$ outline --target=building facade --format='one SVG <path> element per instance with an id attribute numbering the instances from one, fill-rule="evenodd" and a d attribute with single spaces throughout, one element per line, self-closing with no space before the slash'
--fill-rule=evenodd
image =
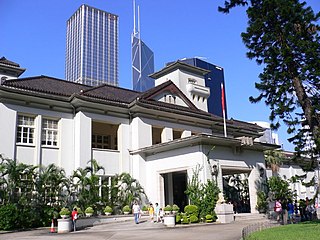
<path id="1" fill-rule="evenodd" d="M 223 68 L 218 66 L 202 60 L 198 58 L 187 58 L 183 59 L 178 60 L 180 61 L 194 66 L 208 70 L 207 74 L 204 76 L 205 82 L 205 86 L 210 89 L 210 95 L 207 100 L 207 108 L 209 112 L 215 115 L 223 117 L 223 113 L 222 100 L 224 103 L 225 117 L 228 118 L 227 111 L 227 102 L 226 98 L 225 87 L 221 90 L 221 84 L 225 85 L 224 74 Z M 222 91 L 224 91 L 224 97 L 222 97 Z"/>
<path id="2" fill-rule="evenodd" d="M 181 208 L 189 203 L 184 193 L 188 180 L 192 178 L 195 168 L 200 167 L 199 180 L 204 183 L 215 176 L 218 185 L 223 191 L 223 176 L 244 173 L 248 176 L 251 212 L 256 212 L 257 194 L 256 182 L 261 178 L 261 169 L 264 169 L 264 150 L 272 149 L 278 146 L 256 141 L 261 135 L 262 128 L 256 125 L 236 120 L 227 120 L 228 138 L 223 135 L 223 119 L 205 111 L 205 101 L 199 95 L 206 95 L 207 88 L 203 85 L 205 70 L 183 63 L 177 62 L 152 75 L 158 83 L 156 87 L 142 93 L 109 85 L 93 87 L 44 76 L 7 80 L 0 85 L 0 120 L 0 135 L 5 137 L 0 139 L 0 153 L 5 157 L 11 158 L 27 164 L 47 166 L 52 163 L 64 169 L 68 175 L 78 168 L 85 168 L 89 159 L 94 159 L 105 168 L 104 178 L 124 172 L 128 173 L 140 182 L 151 202 L 157 202 L 162 206 L 175 203 Z M 187 85 L 195 97 L 190 98 L 185 95 L 186 89 L 180 89 L 176 82 Z M 196 80 L 188 83 L 190 79 Z"/>
<path id="3" fill-rule="evenodd" d="M 154 55 L 151 49 L 141 40 L 140 33 L 140 26 L 139 5 L 138 8 L 138 19 L 136 27 L 136 18 L 135 5 L 134 7 L 134 29 L 132 35 L 131 41 L 132 47 L 132 78 L 133 90 L 141 92 L 147 91 L 155 86 L 154 79 L 148 76 L 154 72 Z"/>
<path id="4" fill-rule="evenodd" d="M 66 59 L 65 74 L 66 80 L 92 86 L 97 86 L 103 84 L 118 85 L 118 23 L 119 19 L 118 16 L 89 6 L 84 4 L 73 14 L 67 22 L 66 53 Z"/>

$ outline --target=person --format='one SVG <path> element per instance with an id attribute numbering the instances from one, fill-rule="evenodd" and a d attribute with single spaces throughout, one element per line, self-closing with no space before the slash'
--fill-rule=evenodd
<path id="1" fill-rule="evenodd" d="M 151 202 L 148 209 L 150 220 L 152 223 L 154 219 L 154 210 L 153 205 Z"/>
<path id="2" fill-rule="evenodd" d="M 76 222 L 78 218 L 78 213 L 77 208 L 74 208 L 71 214 L 72 218 L 72 223 L 73 231 L 76 231 Z"/>
<path id="3" fill-rule="evenodd" d="M 140 207 L 137 202 L 138 201 L 135 201 L 133 206 L 132 208 L 134 216 L 135 223 L 138 224 L 139 224 L 139 219 L 140 211 L 141 213 Z"/>
<path id="4" fill-rule="evenodd" d="M 287 208 L 288 210 L 288 219 L 291 224 L 294 222 L 294 217 L 293 219 L 294 213 L 294 206 L 291 200 L 289 200 Z"/>
<path id="5" fill-rule="evenodd" d="M 164 219 L 164 215 L 165 215 L 163 208 L 160 208 L 160 215 L 159 213 L 160 217 L 160 220 L 163 224 Z"/>
<path id="6" fill-rule="evenodd" d="M 307 204 L 306 210 L 307 220 L 311 221 L 313 220 L 314 212 L 315 214 L 315 209 L 314 204 L 310 201 L 308 201 L 308 206 Z"/>
<path id="7" fill-rule="evenodd" d="M 160 209 L 158 203 L 155 203 L 155 218 L 154 222 L 157 223 L 160 221 Z"/>
<path id="8" fill-rule="evenodd" d="M 280 199 L 277 199 L 275 203 L 274 211 L 276 212 L 277 216 L 277 221 L 278 221 L 282 220 L 280 218 L 282 212 L 282 208 L 281 201 Z"/>

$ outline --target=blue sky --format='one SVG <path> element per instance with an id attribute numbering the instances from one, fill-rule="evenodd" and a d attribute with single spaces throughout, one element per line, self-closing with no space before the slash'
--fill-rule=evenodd
<path id="1" fill-rule="evenodd" d="M 246 51 L 240 36 L 241 32 L 245 31 L 247 23 L 245 12 L 243 8 L 235 8 L 228 16 L 217 11 L 218 5 L 222 5 L 225 0 L 135 0 L 140 7 L 141 36 L 145 43 L 154 51 L 155 61 L 155 71 L 159 70 L 168 62 L 187 57 L 201 57 L 210 62 L 224 68 L 226 95 L 228 111 L 228 117 L 245 121 L 268 121 L 269 109 L 264 103 L 252 104 L 248 101 L 249 96 L 258 96 L 258 91 L 254 88 L 254 83 L 259 80 L 258 75 L 261 70 L 254 61 L 248 60 L 245 55 Z M 101 9 L 119 16 L 119 86 L 132 89 L 131 76 L 131 35 L 133 28 L 133 4 L 131 0 L 0 0 L 0 27 L 1 31 L 0 46 L 0 57 L 4 56 L 8 59 L 18 63 L 27 70 L 21 77 L 44 75 L 64 79 L 65 63 L 66 21 L 83 3 Z M 293 150 L 293 146 L 286 141 L 286 127 L 282 126 L 278 132 L 281 141 L 286 150 Z M 306 2 L 316 11 L 320 11 L 320 0 L 310 0 Z"/>

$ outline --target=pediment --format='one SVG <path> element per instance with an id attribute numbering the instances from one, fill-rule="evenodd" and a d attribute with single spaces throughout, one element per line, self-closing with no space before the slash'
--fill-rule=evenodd
<path id="1" fill-rule="evenodd" d="M 169 80 L 169 81 L 165 82 L 146 92 L 139 97 L 141 98 L 148 101 L 157 101 L 180 106 L 187 107 L 191 109 L 197 109 L 196 107 L 183 93 L 173 82 Z"/>

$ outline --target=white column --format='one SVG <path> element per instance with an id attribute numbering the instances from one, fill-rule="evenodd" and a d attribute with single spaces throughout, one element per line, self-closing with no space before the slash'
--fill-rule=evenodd
<path id="1" fill-rule="evenodd" d="M 1 103 L 0 104 L 0 136 L 0 154 L 3 154 L 3 157 L 14 159 L 16 154 L 15 155 L 16 147 L 16 134 L 17 122 L 16 124 L 17 118 L 17 112 L 13 110 L 12 110 L 5 105 Z"/>
<path id="2" fill-rule="evenodd" d="M 174 140 L 173 139 L 173 132 L 172 128 L 169 128 L 165 127 L 162 132 L 161 135 L 161 141 L 162 143 L 166 142 Z"/>
<path id="3" fill-rule="evenodd" d="M 190 137 L 192 135 L 191 131 L 187 130 L 184 130 L 181 136 L 181 138 Z"/>
<path id="4" fill-rule="evenodd" d="M 74 119 L 75 123 L 75 132 L 74 130 L 75 138 L 75 169 L 82 167 L 82 168 L 86 167 L 88 161 L 91 160 L 92 155 L 91 152 L 91 142 L 92 124 L 91 119 L 81 112 L 78 112 L 75 117 Z"/>
<path id="5" fill-rule="evenodd" d="M 34 161 L 33 161 L 35 166 L 42 165 L 41 152 L 41 139 L 42 133 L 41 135 L 42 127 L 42 116 L 40 115 L 38 115 L 35 119 L 34 125 L 35 123 L 34 138 L 35 149 L 34 154 Z"/>
<path id="6" fill-rule="evenodd" d="M 248 177 L 249 191 L 250 201 L 251 213 L 258 213 L 257 209 L 256 211 L 257 199 L 257 191 L 256 182 L 259 180 L 260 176 L 259 170 L 258 170 L 256 166 L 251 170 L 251 171 Z"/>

